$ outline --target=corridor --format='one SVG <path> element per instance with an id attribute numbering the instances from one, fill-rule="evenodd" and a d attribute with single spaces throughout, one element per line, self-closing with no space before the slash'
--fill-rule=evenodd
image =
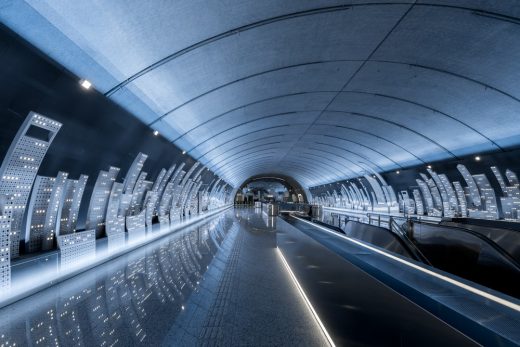
<path id="1" fill-rule="evenodd" d="M 0 344 L 8 346 L 58 345 L 63 346 L 125 346 L 139 344 L 151 346 L 236 345 L 282 345 L 317 346 L 327 344 L 325 339 L 283 267 L 281 260 L 276 252 L 276 235 L 274 229 L 268 227 L 261 213 L 252 213 L 248 210 L 229 211 L 219 216 L 166 237 L 5 308 L 0 313 Z"/>

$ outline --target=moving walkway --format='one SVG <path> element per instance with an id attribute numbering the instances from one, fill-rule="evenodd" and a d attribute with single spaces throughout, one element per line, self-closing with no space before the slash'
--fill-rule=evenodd
<path id="1" fill-rule="evenodd" d="M 298 277 L 305 281 L 312 296 L 313 286 L 317 286 L 316 293 L 317 302 L 325 300 L 328 307 L 330 292 L 320 293 L 324 287 L 318 279 L 309 278 L 314 272 L 308 269 L 316 268 L 322 273 L 331 273 L 330 277 L 334 287 L 351 286 L 356 294 L 339 295 L 341 301 L 348 297 L 349 306 L 365 313 L 375 309 L 374 305 L 372 287 L 359 282 L 358 277 L 347 274 L 353 266 L 380 282 L 461 332 L 481 345 L 517 345 L 520 340 L 518 329 L 512 328 L 518 326 L 520 307 L 519 300 L 425 265 L 407 256 L 394 253 L 354 238 L 352 233 L 348 236 L 303 219 L 293 214 L 282 217 L 286 222 L 299 231 L 303 236 L 299 237 L 297 232 L 292 232 L 289 240 L 283 237 L 285 230 L 278 224 L 279 241 L 278 245 L 285 253 L 292 252 L 294 270 Z M 341 336 L 344 325 L 333 323 L 344 316 L 349 317 L 344 309 L 330 314 L 334 317 L 329 320 L 323 316 L 333 335 L 335 330 Z M 314 239 L 314 243 L 310 242 L 309 247 L 313 244 L 320 244 L 336 255 L 320 256 L 317 249 L 312 251 L 301 248 L 306 236 Z M 414 336 L 414 331 L 408 331 L 402 338 L 409 346 Z M 453 343 L 448 336 L 444 336 L 446 345 L 462 345 L 466 342 Z M 380 307 L 388 307 L 396 298 L 388 298 Z M 384 232 L 372 226 L 365 228 L 375 234 Z M 415 312 L 409 311 L 410 319 L 423 319 Z M 372 324 L 376 316 L 372 315 L 366 324 Z M 388 339 L 395 336 L 386 330 Z M 345 277 L 339 276 L 339 271 L 345 271 Z M 369 334 L 368 329 L 363 329 L 364 334 Z M 364 297 L 371 298 L 367 303 Z M 341 263 L 340 258 L 346 261 Z"/>
<path id="2" fill-rule="evenodd" d="M 386 216 L 382 219 L 371 216 L 365 220 L 356 214 L 353 221 L 351 217 L 345 216 L 345 222 L 341 223 L 341 218 L 321 219 L 320 223 L 336 221 L 337 225 L 332 227 L 348 236 L 431 266 L 514 297 L 520 298 L 520 231 L 516 230 L 514 223 L 495 223 L 500 227 L 493 227 L 484 221 L 460 219 L 444 220 L 437 223 L 430 221 L 422 221 Z M 374 220 L 377 220 L 377 225 L 372 225 Z"/>

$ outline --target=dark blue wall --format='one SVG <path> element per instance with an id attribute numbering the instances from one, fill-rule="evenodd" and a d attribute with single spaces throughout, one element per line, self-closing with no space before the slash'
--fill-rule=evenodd
<path id="1" fill-rule="evenodd" d="M 89 174 L 89 181 L 83 199 L 80 220 L 81 226 L 89 203 L 91 190 L 100 170 L 106 170 L 111 165 L 121 168 L 119 179 L 121 181 L 138 152 L 149 154 L 143 170 L 148 172 L 148 179 L 154 180 L 162 167 L 168 168 L 174 161 L 185 161 L 188 168 L 195 161 L 187 155 L 183 155 L 180 149 L 159 136 L 153 136 L 152 130 L 129 113 L 93 89 L 86 91 L 78 83 L 80 78 L 63 69 L 6 28 L 0 25 L 0 160 L 2 160 L 13 138 L 29 111 L 34 111 L 63 123 L 63 127 L 56 137 L 38 173 L 39 175 L 54 176 L 61 170 L 69 173 L 69 178 L 76 178 L 81 174 Z M 213 179 L 213 175 L 205 171 L 203 179 L 207 184 Z"/>

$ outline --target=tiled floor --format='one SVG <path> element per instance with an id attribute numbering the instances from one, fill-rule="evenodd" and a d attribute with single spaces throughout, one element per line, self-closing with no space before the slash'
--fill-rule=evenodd
<path id="1" fill-rule="evenodd" d="M 319 346 L 326 345 L 325 339 L 284 269 L 280 259 L 276 252 L 276 232 L 268 227 L 260 211 L 256 213 L 246 210 L 235 210 L 237 230 L 229 238 L 228 249 L 215 259 L 215 267 L 218 271 L 209 270 L 208 275 L 212 277 L 210 287 L 201 282 L 201 290 L 193 295 L 188 302 L 185 318 L 178 320 L 164 341 L 166 345 L 251 346 Z"/>
<path id="2" fill-rule="evenodd" d="M 141 345 L 189 346 L 200 345 L 223 346 L 249 345 L 254 346 L 270 345 L 319 346 L 327 344 L 325 339 L 283 267 L 276 251 L 276 235 L 267 225 L 261 213 L 248 210 L 237 210 L 228 212 L 199 227 L 190 228 L 160 240 L 10 306 L 0 311 L 0 345 L 11 346 L 122 346 Z"/>
<path id="3" fill-rule="evenodd" d="M 338 346 L 392 345 L 401 346 L 476 345 L 473 341 L 339 256 L 298 229 L 277 218 L 267 218 L 262 212 L 249 209 L 234 209 L 226 212 L 202 224 L 176 232 L 12 305 L 0 310 L 0 346 L 132 346 L 136 345 L 159 346 L 327 346 L 328 342 L 284 266 L 280 252 L 284 255 L 332 337 Z"/>

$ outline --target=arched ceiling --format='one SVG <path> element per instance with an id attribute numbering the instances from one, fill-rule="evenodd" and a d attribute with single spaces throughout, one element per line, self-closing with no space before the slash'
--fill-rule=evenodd
<path id="1" fill-rule="evenodd" d="M 253 175 L 268 173 L 293 177 L 305 187 L 358 176 L 369 170 L 380 172 L 486 151 L 502 150 L 520 143 L 520 7 L 516 1 L 437 0 L 433 1 L 281 1 L 271 0 L 213 1 L 197 0 L 161 1 L 13 1 L 0 6 L 0 19 L 15 31 L 77 75 L 91 80 L 96 89 L 115 101 L 236 187 Z"/>

